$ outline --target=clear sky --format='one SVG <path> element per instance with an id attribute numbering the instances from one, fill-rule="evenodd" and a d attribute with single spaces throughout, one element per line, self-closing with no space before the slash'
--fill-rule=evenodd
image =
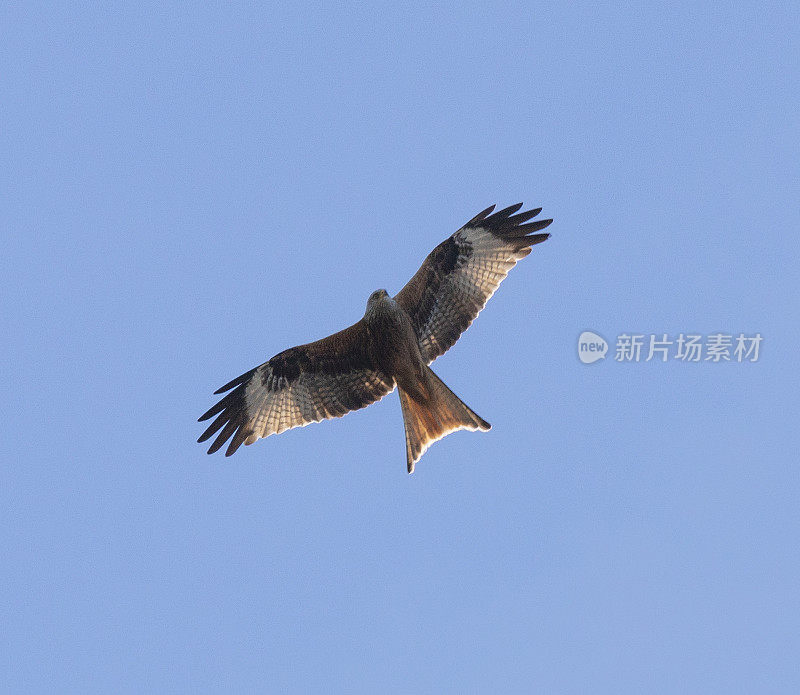
<path id="1" fill-rule="evenodd" d="M 796 3 L 541 4 L 537 3 L 376 4 L 153 3 L 96 4 L 8 3 L 0 13 L 0 196 L 4 431 L 0 472 L 0 681 L 8 692 L 299 692 L 800 693 L 800 494 L 797 367 L 800 228 L 799 12 Z M 289 346 L 322 337 L 361 318 L 370 291 L 398 291 L 431 249 L 481 209 L 523 201 L 554 218 L 552 237 L 515 268 L 473 326 L 433 368 L 493 429 L 488 434 L 459 432 L 434 445 L 408 477 L 397 394 L 363 411 L 261 441 L 226 460 L 195 443 L 215 388 Z M 618 335 L 668 336 L 761 334 L 759 360 L 614 360 Z M 582 365 L 576 341 L 588 329 L 609 341 L 606 359 Z"/>

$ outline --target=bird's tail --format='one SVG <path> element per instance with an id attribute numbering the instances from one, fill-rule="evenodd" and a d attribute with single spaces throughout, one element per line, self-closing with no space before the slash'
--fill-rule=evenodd
<path id="1" fill-rule="evenodd" d="M 412 395 L 403 389 L 398 389 L 404 418 L 408 472 L 412 474 L 416 463 L 432 443 L 455 431 L 462 429 L 488 431 L 492 426 L 475 413 L 452 392 L 430 368 L 426 366 L 425 395 L 419 394 Z"/>

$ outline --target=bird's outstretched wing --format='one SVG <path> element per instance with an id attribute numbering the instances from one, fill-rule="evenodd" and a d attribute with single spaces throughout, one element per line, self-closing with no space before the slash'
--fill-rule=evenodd
<path id="1" fill-rule="evenodd" d="M 368 335 L 363 319 L 352 326 L 318 341 L 285 350 L 261 365 L 236 378 L 215 392 L 219 394 L 234 389 L 198 419 L 204 421 L 217 416 L 198 441 L 204 442 L 220 431 L 207 453 L 214 453 L 231 438 L 225 456 L 233 454 L 243 442 L 248 445 L 263 437 L 324 419 L 342 416 L 348 412 L 362 408 L 378 400 L 393 390 L 395 380 L 378 369 L 370 356 Z"/>
<path id="2" fill-rule="evenodd" d="M 515 214 L 522 207 L 521 203 L 492 214 L 495 206 L 490 207 L 480 213 L 438 246 L 429 254 L 418 271 L 396 296 L 396 301 L 410 314 L 418 339 L 423 358 L 429 363 L 449 349 L 469 326 L 516 262 L 530 253 L 532 245 L 545 241 L 550 234 L 535 234 L 552 223 L 551 219 L 525 223 L 540 213 L 541 208 Z"/>

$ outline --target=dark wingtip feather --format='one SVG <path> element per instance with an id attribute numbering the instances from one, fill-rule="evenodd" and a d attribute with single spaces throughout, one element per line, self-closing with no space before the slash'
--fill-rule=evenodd
<path id="1" fill-rule="evenodd" d="M 468 222 L 467 222 L 465 226 L 470 225 L 474 225 L 482 221 L 495 209 L 496 205 L 494 204 L 479 213 Z"/>
<path id="2" fill-rule="evenodd" d="M 553 220 L 551 219 L 545 219 L 519 226 L 522 229 L 524 229 L 526 234 L 529 234 L 533 232 L 537 232 L 544 229 L 548 227 L 552 224 Z"/>
<path id="3" fill-rule="evenodd" d="M 239 391 L 235 391 L 228 394 L 220 400 L 202 415 L 198 418 L 198 422 L 204 422 L 223 410 L 235 400 L 238 395 Z"/>
<path id="4" fill-rule="evenodd" d="M 521 201 L 520 203 L 510 206 L 496 213 L 492 216 L 494 217 L 506 219 L 508 218 L 522 208 L 523 204 Z"/>
<path id="5" fill-rule="evenodd" d="M 516 237 L 512 238 L 515 245 L 515 249 L 523 255 L 517 258 L 528 256 L 532 250 L 532 246 L 546 241 L 550 236 L 550 234 L 547 233 L 543 234 L 537 234 L 530 236 Z"/>
<path id="6" fill-rule="evenodd" d="M 523 237 L 546 228 L 552 223 L 552 220 L 540 220 L 510 228 L 502 231 L 502 234 L 507 237 L 516 238 Z"/>
<path id="7" fill-rule="evenodd" d="M 247 437 L 252 434 L 252 430 L 247 429 L 244 425 L 240 426 L 230 443 L 226 451 L 225 456 L 228 457 L 232 455 L 242 444 Z"/>
<path id="8" fill-rule="evenodd" d="M 525 222 L 537 216 L 542 210 L 542 207 L 523 212 L 508 218 L 507 222 L 513 224 L 520 225 Z"/>
<path id="9" fill-rule="evenodd" d="M 221 394 L 241 384 L 250 378 L 257 368 L 254 368 L 243 374 L 237 377 L 215 391 L 214 394 L 217 395 Z"/>
<path id="10" fill-rule="evenodd" d="M 543 229 L 552 223 L 552 219 L 546 220 L 539 220 L 532 222 L 526 222 L 541 213 L 541 207 L 515 214 L 522 207 L 521 203 L 508 207 L 481 220 L 474 226 L 484 228 L 493 234 L 505 239 L 520 239 L 532 233 Z"/>
<path id="11" fill-rule="evenodd" d="M 236 386 L 241 382 L 237 380 L 234 380 L 219 388 L 212 393 L 215 395 L 220 395 L 231 389 Z"/>
<path id="12" fill-rule="evenodd" d="M 201 443 L 205 441 L 215 434 L 230 418 L 230 413 L 226 411 L 220 414 L 214 422 L 210 424 L 197 441 Z"/>
<path id="13" fill-rule="evenodd" d="M 258 368 L 254 368 L 232 380 L 214 393 L 218 395 L 236 387 L 236 390 L 230 392 L 222 398 L 206 412 L 198 418 L 198 422 L 203 422 L 217 415 L 217 417 L 198 439 L 199 444 L 213 437 L 222 427 L 222 431 L 208 450 L 209 454 L 215 453 L 235 431 L 239 429 L 234 441 L 238 439 L 239 432 L 244 428 L 238 426 L 241 421 L 244 386 Z M 240 441 L 233 450 L 229 446 L 228 455 L 232 454 L 241 443 Z"/>
<path id="14" fill-rule="evenodd" d="M 220 449 L 231 436 L 239 426 L 239 425 L 235 419 L 231 419 L 225 426 L 207 452 L 210 454 L 214 453 Z"/>
<path id="15" fill-rule="evenodd" d="M 543 234 L 537 234 L 529 237 L 525 237 L 526 241 L 531 245 L 534 245 L 545 241 L 550 238 L 551 235 L 548 232 Z"/>

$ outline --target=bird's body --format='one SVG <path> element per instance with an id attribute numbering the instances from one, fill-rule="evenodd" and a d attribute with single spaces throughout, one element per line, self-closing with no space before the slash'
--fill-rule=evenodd
<path id="1" fill-rule="evenodd" d="M 408 314 L 385 290 L 378 290 L 370 296 L 363 319 L 365 323 L 374 360 L 383 372 L 391 376 L 401 389 L 420 396 L 425 392 L 425 363 L 420 352 L 419 344 Z"/>
<path id="2" fill-rule="evenodd" d="M 231 455 L 242 443 L 250 444 L 262 437 L 362 408 L 398 388 L 405 425 L 408 472 L 432 443 L 457 429 L 488 430 L 491 426 L 467 406 L 431 371 L 429 364 L 453 344 L 474 319 L 515 262 L 530 253 L 532 245 L 548 239 L 549 234 L 531 234 L 549 225 L 553 220 L 522 224 L 539 213 L 540 209 L 514 215 L 521 203 L 489 216 L 494 206 L 484 211 L 434 249 L 410 282 L 393 298 L 383 289 L 371 293 L 363 318 L 350 327 L 321 340 L 284 351 L 222 387 L 216 393 L 232 390 L 199 419 L 217 417 L 198 440 L 202 442 L 220 431 L 208 452 L 214 453 L 230 438 L 226 455 Z"/>
<path id="3" fill-rule="evenodd" d="M 446 387 L 425 362 L 409 315 L 395 299 L 391 298 L 385 290 L 378 290 L 371 295 L 363 319 L 374 361 L 384 373 L 392 377 L 398 387 L 405 424 L 408 471 L 412 472 L 416 461 L 433 442 L 458 429 L 490 429 L 490 425 L 472 411 Z"/>

